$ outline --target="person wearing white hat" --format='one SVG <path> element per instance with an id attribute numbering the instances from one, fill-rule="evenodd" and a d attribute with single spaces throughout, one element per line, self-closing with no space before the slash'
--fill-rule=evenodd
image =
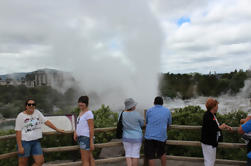
<path id="1" fill-rule="evenodd" d="M 142 128 L 144 124 L 144 120 L 142 116 L 141 116 L 139 112 L 135 111 L 137 103 L 131 98 L 127 98 L 124 103 L 125 107 L 125 110 L 119 115 L 123 114 L 122 117 L 123 131 L 122 140 L 125 151 L 125 154 L 127 166 L 137 166 L 138 164 L 138 160 L 140 157 L 140 150 L 143 136 L 141 127 Z"/>

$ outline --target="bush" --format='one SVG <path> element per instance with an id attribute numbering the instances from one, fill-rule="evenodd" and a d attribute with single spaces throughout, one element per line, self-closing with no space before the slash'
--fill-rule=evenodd
<path id="1" fill-rule="evenodd" d="M 116 113 L 112 112 L 108 106 L 102 105 L 100 109 L 93 111 L 94 115 L 94 124 L 95 128 L 112 127 L 116 126 L 118 115 L 118 113 Z M 44 136 L 41 142 L 42 147 L 45 148 L 53 147 L 68 146 L 76 145 L 77 144 L 73 139 L 73 135 L 69 135 L 59 134 L 57 135 L 52 135 Z M 61 160 L 78 160 L 80 159 L 80 155 L 79 151 L 77 151 L 73 153 L 71 152 L 62 152 L 44 153 L 45 160 L 46 162 L 50 161 Z M 10 139 L 8 140 L 0 141 L 0 150 L 1 148 L 0 154 L 2 154 L 16 151 L 16 140 L 14 139 Z M 115 132 L 103 132 L 101 133 L 95 133 L 95 143 L 101 143 L 108 142 L 115 136 Z M 12 158 L 8 159 L 0 160 L 0 165 L 3 166 L 12 166 L 17 165 L 17 158 L 13 159 L 14 158 Z M 15 131 L 13 130 L 9 130 L 7 131 L 0 131 L 0 135 L 6 135 L 15 133 Z M 98 158 L 99 152 L 100 154 L 101 149 L 96 149 L 93 153 L 95 158 Z M 73 111 L 74 114 L 78 115 L 79 109 L 75 108 Z"/>
<path id="2" fill-rule="evenodd" d="M 180 125 L 202 125 L 202 118 L 205 111 L 198 106 L 189 106 L 182 109 L 176 109 L 172 114 L 173 120 L 173 124 Z M 112 127 L 116 126 L 118 118 L 118 113 L 112 112 L 108 106 L 102 105 L 100 109 L 93 111 L 94 115 L 94 124 L 95 128 Z M 67 146 L 76 145 L 72 135 L 61 135 L 52 135 L 43 137 L 42 141 L 42 145 L 44 148 L 49 147 Z M 181 130 L 173 129 L 168 131 L 168 139 L 173 140 L 179 140 L 200 141 L 201 131 L 197 131 Z M 172 155 L 203 157 L 201 147 L 174 146 L 173 146 L 168 146 L 168 154 Z M 236 160 L 246 160 L 246 149 L 225 149 L 217 148 L 217 158 Z M 50 161 L 59 160 L 80 160 L 80 155 L 78 151 L 74 152 L 68 152 L 44 153 L 46 162 Z M 246 117 L 246 113 L 242 111 L 235 112 L 222 115 L 220 114 L 217 115 L 219 122 L 221 123 L 223 122 L 232 126 L 238 126 L 240 119 Z M 1 151 L 0 154 L 16 151 L 16 143 L 15 139 L 8 139 L 10 140 L 0 141 L 0 147 Z M 109 142 L 113 138 L 115 138 L 115 132 L 102 132 L 98 133 L 95 133 L 95 143 L 102 143 Z M 224 142 L 231 142 L 236 143 L 241 142 L 241 136 L 234 132 L 223 132 Z M 6 166 L 11 165 L 17 165 L 17 159 L 10 158 L 8 159 L 0 160 L 0 165 Z M 10 130 L 6 131 L 0 131 L 0 135 L 6 135 L 15 133 L 15 130 Z M 97 159 L 101 149 L 95 149 L 94 155 Z M 76 108 L 73 111 L 77 116 L 80 109 Z"/>
<path id="3" fill-rule="evenodd" d="M 177 109 L 172 113 L 173 119 L 173 124 L 180 125 L 202 125 L 203 115 L 205 111 L 198 106 L 189 106 L 182 109 Z M 183 140 L 196 141 L 200 141 L 201 135 L 201 131 L 177 130 L 172 129 L 168 131 L 168 139 L 175 140 Z M 168 154 L 173 155 L 194 156 L 198 157 L 202 157 L 202 151 L 201 147 L 168 146 Z M 246 160 L 246 149 L 230 149 L 232 150 L 219 148 L 217 150 L 217 158 L 236 160 Z M 217 113 L 217 118 L 220 123 L 225 123 L 229 125 L 234 127 L 239 126 L 240 119 L 244 118 L 247 114 L 242 111 L 235 112 L 222 115 Z M 237 143 L 241 142 L 241 137 L 238 133 L 234 132 L 225 132 L 224 130 L 223 134 L 224 142 L 228 142 Z"/>
<path id="4" fill-rule="evenodd" d="M 12 152 L 16 151 L 16 140 L 14 139 L 7 139 L 9 140 L 0 141 L 0 154 L 3 154 Z M 14 166 L 18 165 L 17 161 L 17 157 L 13 158 L 12 158 L 1 160 L 0 161 L 0 165 L 3 166 Z M 12 134 L 16 133 L 15 132 L 14 130 L 3 130 L 5 131 L 0 130 L 0 136 Z"/>

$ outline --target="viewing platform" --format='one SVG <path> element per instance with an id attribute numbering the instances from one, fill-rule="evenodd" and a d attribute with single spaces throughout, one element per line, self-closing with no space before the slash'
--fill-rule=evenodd
<path id="1" fill-rule="evenodd" d="M 167 165 L 178 166 L 202 166 L 204 160 L 200 157 L 195 157 L 177 156 L 167 155 Z M 95 161 L 96 165 L 112 166 L 118 165 L 122 166 L 125 165 L 125 157 L 121 156 L 113 157 L 112 156 L 104 159 L 96 159 Z M 74 145 L 72 146 L 53 147 L 47 148 L 43 148 L 43 153 L 64 152 L 68 152 L 80 150 L 78 145 Z M 172 140 L 167 140 L 166 143 L 168 145 L 183 146 L 198 147 L 202 147 L 199 141 Z M 221 166 L 234 165 L 232 166 L 246 165 L 246 161 L 229 160 L 223 159 L 216 159 L 216 166 Z M 61 161 L 51 162 L 45 163 L 44 166 L 80 166 L 82 161 L 65 161 L 62 159 L 65 163 L 61 163 Z M 230 149 L 239 148 L 246 148 L 246 145 L 242 143 L 228 143 L 222 142 L 218 144 L 218 148 L 226 148 Z M 95 148 L 107 148 L 123 146 L 121 140 L 111 142 L 105 143 L 99 143 L 95 144 Z M 186 130 L 200 130 L 202 126 L 194 126 L 174 125 L 169 126 L 169 130 L 175 129 Z M 8 152 L 10 153 L 0 154 L 0 161 L 8 158 L 16 157 L 18 152 Z M 112 132 L 116 131 L 116 127 L 110 127 L 108 128 L 95 128 L 95 133 L 102 132 L 108 132 L 112 131 Z M 11 134 L 13 135 L 0 136 L 0 141 L 3 141 L 11 139 L 15 139 L 15 134 Z M 54 132 L 46 132 L 42 134 L 45 136 L 48 135 L 55 135 L 59 133 Z M 144 165 L 143 154 L 140 160 L 140 165 Z M 64 134 L 73 134 L 73 131 L 68 131 Z M 237 127 L 233 127 L 233 132 L 237 132 Z M 46 157 L 45 160 L 46 162 Z"/>

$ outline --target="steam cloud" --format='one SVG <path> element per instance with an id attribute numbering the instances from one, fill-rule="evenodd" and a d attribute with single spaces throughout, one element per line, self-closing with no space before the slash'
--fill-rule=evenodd
<path id="1" fill-rule="evenodd" d="M 75 15 L 75 19 L 69 23 L 68 28 L 62 30 L 54 29 L 52 33 L 51 40 L 53 58 L 51 64 L 57 64 L 59 68 L 63 67 L 71 71 L 79 82 L 81 88 L 86 94 L 97 97 L 90 102 L 94 105 L 106 104 L 115 109 L 120 109 L 123 105 L 124 98 L 132 97 L 139 103 L 137 108 L 146 108 L 152 105 L 155 95 L 157 95 L 158 83 L 158 74 L 160 70 L 160 57 L 163 39 L 163 35 L 156 19 L 152 13 L 146 1 L 114 1 L 95 1 L 87 5 L 81 3 L 82 12 Z"/>

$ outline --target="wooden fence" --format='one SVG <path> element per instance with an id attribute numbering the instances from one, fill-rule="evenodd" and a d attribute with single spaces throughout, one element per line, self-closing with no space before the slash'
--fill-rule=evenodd
<path id="1" fill-rule="evenodd" d="M 43 148 L 43 152 L 48 153 L 57 152 L 74 151 L 79 149 L 79 145 L 75 145 L 73 146 L 53 147 L 47 148 Z M 196 147 L 200 147 L 201 145 L 199 141 L 194 141 L 172 140 L 167 140 L 166 143 L 168 145 L 189 146 Z M 184 161 L 195 162 L 203 162 L 203 158 L 194 157 L 176 156 L 171 156 L 167 155 L 167 159 L 170 160 Z M 125 157 L 113 157 L 115 158 L 99 159 L 95 160 L 96 165 L 97 164 L 112 163 L 121 161 L 125 160 Z M 246 161 L 227 160 L 223 159 L 218 159 L 217 158 L 216 163 L 222 164 L 233 165 L 246 165 Z M 223 143 L 219 143 L 218 147 L 223 148 L 246 148 L 246 145 L 241 143 L 225 143 L 221 142 Z M 168 128 L 171 129 L 193 130 L 200 130 L 202 126 L 192 126 L 176 125 L 172 125 Z M 119 141 L 117 142 L 111 142 L 107 143 L 95 144 L 95 148 L 104 148 L 108 147 L 121 146 L 123 142 Z M 0 156 L 0 160 L 17 156 L 17 152 L 9 152 L 11 153 L 1 154 Z M 75 166 L 80 166 L 82 162 L 78 161 L 80 162 L 75 162 L 59 164 L 49 164 L 52 166 L 64 166 L 68 165 Z M 95 133 L 100 132 L 115 131 L 116 129 L 115 127 L 112 127 L 108 128 L 98 128 L 94 129 Z M 0 136 L 0 141 L 6 140 L 9 139 L 13 139 L 15 138 L 15 134 L 11 134 L 13 135 Z M 42 134 L 45 135 L 53 135 L 58 134 L 60 133 L 52 132 L 46 132 Z M 73 134 L 73 131 L 68 131 L 64 134 Z M 233 131 L 237 133 L 237 127 L 233 127 Z"/>

